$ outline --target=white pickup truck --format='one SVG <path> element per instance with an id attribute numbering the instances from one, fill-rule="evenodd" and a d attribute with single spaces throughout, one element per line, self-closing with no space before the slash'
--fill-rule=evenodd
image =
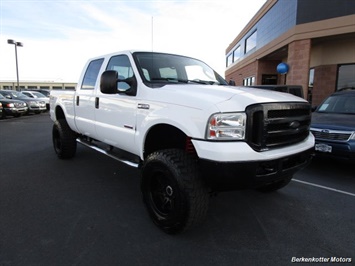
<path id="1" fill-rule="evenodd" d="M 223 78 L 203 62 L 189 57 L 163 53 L 132 51 L 124 51 L 94 58 L 87 62 L 75 91 L 67 91 L 63 90 L 51 91 L 50 100 L 50 115 L 54 123 L 52 133 L 54 149 L 59 158 L 66 159 L 75 156 L 77 143 L 85 145 L 131 166 L 141 169 L 141 188 L 145 205 L 154 223 L 165 232 L 172 234 L 181 232 L 203 220 L 207 212 L 211 192 L 248 188 L 253 188 L 263 191 L 272 191 L 282 188 L 290 182 L 295 172 L 303 168 L 309 163 L 314 144 L 314 136 L 310 133 L 311 107 L 305 100 L 289 94 L 250 88 L 229 86 Z"/>

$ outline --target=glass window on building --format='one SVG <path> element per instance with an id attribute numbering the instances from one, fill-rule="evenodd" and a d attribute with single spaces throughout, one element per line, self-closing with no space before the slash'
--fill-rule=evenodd
<path id="1" fill-rule="evenodd" d="M 233 52 L 233 62 L 237 62 L 235 61 L 239 60 L 241 52 L 241 48 L 239 45 Z"/>
<path id="2" fill-rule="evenodd" d="M 262 77 L 262 81 L 261 85 L 277 85 L 278 81 L 278 77 L 277 75 L 263 74 Z"/>
<path id="3" fill-rule="evenodd" d="M 244 78 L 243 82 L 243 86 L 251 86 L 255 85 L 255 78 L 253 75 L 252 77 Z"/>
<path id="4" fill-rule="evenodd" d="M 312 68 L 311 70 L 310 68 L 309 75 L 308 89 L 307 94 L 307 100 L 310 102 L 308 103 L 312 103 L 312 93 L 314 82 L 314 69 Z"/>
<path id="5" fill-rule="evenodd" d="M 257 31 L 256 31 L 250 35 L 245 41 L 245 53 L 249 53 L 248 52 L 256 47 L 257 35 Z"/>
<path id="6" fill-rule="evenodd" d="M 308 87 L 313 87 L 314 81 L 314 69 L 312 69 L 314 68 L 310 69 L 309 74 L 309 82 Z"/>
<path id="7" fill-rule="evenodd" d="M 338 70 L 337 86 L 337 90 L 341 89 L 350 88 L 355 88 L 355 64 L 348 64 L 346 65 L 339 65 Z"/>
<path id="8" fill-rule="evenodd" d="M 231 54 L 227 56 L 226 65 L 227 67 L 231 65 L 233 62 L 233 54 Z"/>

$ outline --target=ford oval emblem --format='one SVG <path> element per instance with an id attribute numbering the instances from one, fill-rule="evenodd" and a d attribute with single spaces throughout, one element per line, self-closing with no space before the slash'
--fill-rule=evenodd
<path id="1" fill-rule="evenodd" d="M 300 126 L 300 122 L 296 121 L 294 121 L 289 124 L 290 128 L 295 129 L 299 127 Z"/>

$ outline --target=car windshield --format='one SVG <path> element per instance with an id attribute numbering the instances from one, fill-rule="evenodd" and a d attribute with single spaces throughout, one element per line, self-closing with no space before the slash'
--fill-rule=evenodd
<path id="1" fill-rule="evenodd" d="M 227 85 L 226 81 L 210 67 L 201 61 L 192 58 L 170 54 L 137 52 L 133 54 L 133 55 L 140 74 L 145 84 L 151 87 L 160 87 L 169 84 L 193 84 L 216 85 Z"/>
<path id="2" fill-rule="evenodd" d="M 10 94 L 12 98 L 15 99 L 29 99 L 31 98 L 26 95 L 20 92 L 12 91 L 8 93 L 9 96 Z"/>
<path id="3" fill-rule="evenodd" d="M 355 96 L 343 94 L 344 95 L 335 95 L 331 96 L 324 101 L 319 107 L 317 110 L 319 112 L 332 113 L 351 114 L 355 114 Z"/>
<path id="4" fill-rule="evenodd" d="M 37 98 L 46 98 L 46 96 L 41 93 L 37 92 L 32 92 L 32 96 L 33 95 Z"/>

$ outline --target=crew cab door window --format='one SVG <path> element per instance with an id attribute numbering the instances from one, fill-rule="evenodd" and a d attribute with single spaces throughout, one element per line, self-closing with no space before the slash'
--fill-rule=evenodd
<path id="1" fill-rule="evenodd" d="M 83 90 L 94 90 L 95 86 L 98 76 L 98 74 L 104 59 L 99 59 L 91 61 L 88 67 L 84 76 L 81 88 Z"/>
<path id="2" fill-rule="evenodd" d="M 118 72 L 118 78 L 122 80 L 131 78 L 135 75 L 134 74 L 131 64 L 128 57 L 125 55 L 119 55 L 111 58 L 106 69 L 107 70 L 114 70 Z M 118 82 L 117 85 L 117 89 L 120 90 L 127 90 L 129 85 L 125 82 Z"/>

